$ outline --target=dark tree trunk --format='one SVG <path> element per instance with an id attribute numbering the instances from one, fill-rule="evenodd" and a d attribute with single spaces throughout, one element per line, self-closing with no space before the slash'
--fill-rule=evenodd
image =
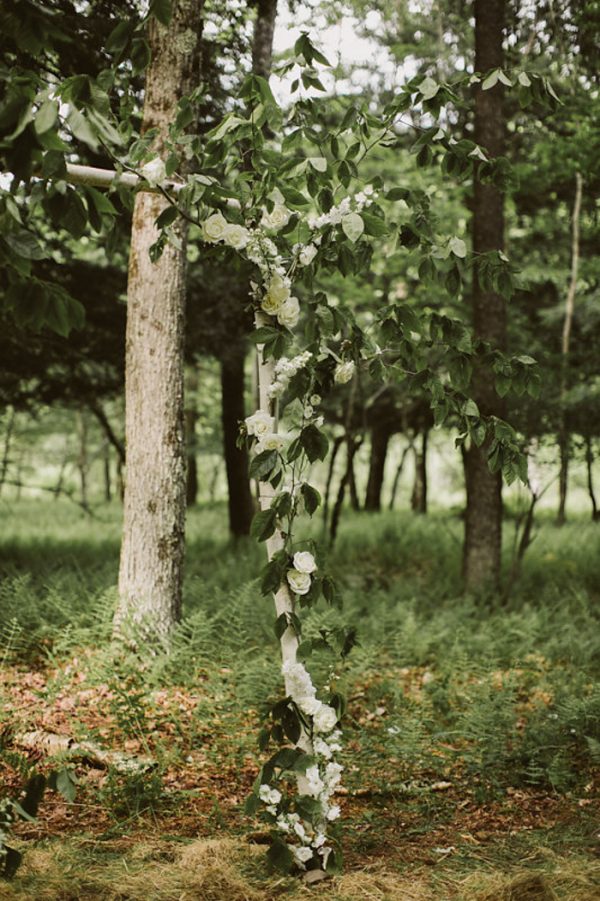
<path id="1" fill-rule="evenodd" d="M 413 447 L 412 439 L 409 444 L 403 449 L 400 461 L 397 467 L 393 482 L 391 494 L 388 508 L 391 512 L 394 508 L 400 479 L 408 453 Z"/>
<path id="2" fill-rule="evenodd" d="M 328 518 L 331 487 L 335 466 L 336 459 L 340 448 L 344 441 L 344 435 L 339 435 L 334 440 L 330 458 L 326 483 L 323 501 L 323 525 L 326 530 Z"/>
<path id="3" fill-rule="evenodd" d="M 557 525 L 563 525 L 566 521 L 566 504 L 568 489 L 568 475 L 570 455 L 570 448 L 571 444 L 570 437 L 565 430 L 559 436 L 558 442 L 560 463 L 559 464 L 559 502 L 557 514 Z"/>
<path id="4" fill-rule="evenodd" d="M 76 424 L 79 443 L 78 445 L 77 466 L 79 474 L 80 486 L 80 502 L 83 509 L 88 509 L 88 472 L 89 468 L 88 455 L 88 427 L 87 420 L 84 413 L 81 410 L 76 413 Z"/>
<path id="5" fill-rule="evenodd" d="M 105 438 L 103 445 L 102 456 L 103 468 L 105 501 L 108 503 L 112 500 L 112 494 L 110 458 L 110 442 Z"/>
<path id="6" fill-rule="evenodd" d="M 384 479 L 385 466 L 390 436 L 389 428 L 376 423 L 371 429 L 371 449 L 369 473 L 365 499 L 364 509 L 368 511 L 381 511 L 381 496 Z"/>
<path id="7" fill-rule="evenodd" d="M 341 479 L 335 504 L 332 513 L 330 528 L 330 543 L 332 547 L 337 535 L 344 499 L 346 487 L 350 485 L 351 479 L 353 472 L 353 463 L 355 455 L 361 443 L 354 440 L 353 436 L 348 436 L 346 443 L 347 453 L 346 468 L 344 474 Z"/>
<path id="8" fill-rule="evenodd" d="M 15 411 L 12 406 L 10 410 L 5 434 L 2 461 L 0 465 L 0 491 L 1 493 L 7 475 L 10 462 L 10 451 L 15 419 Z"/>
<path id="9" fill-rule="evenodd" d="M 421 436 L 421 447 L 415 444 L 414 448 L 415 460 L 415 469 L 413 487 L 411 498 L 411 507 L 413 511 L 419 514 L 427 514 L 427 458 L 428 430 L 424 429 Z"/>
<path id="10" fill-rule="evenodd" d="M 592 506 L 592 521 L 596 521 L 600 518 L 596 500 L 593 482 L 593 466 L 594 458 L 592 440 L 591 436 L 586 436 L 586 459 L 587 479 L 588 491 Z"/>
<path id="11" fill-rule="evenodd" d="M 487 461 L 490 438 L 480 448 L 473 444 L 464 452 L 464 462 L 467 502 L 466 506 L 463 569 L 466 588 L 472 590 L 499 586 L 500 577 L 502 526 L 502 482 L 500 473 L 491 474 Z M 504 237 L 504 202 L 502 192 L 491 182 L 484 183 L 476 177 L 474 181 L 473 216 L 472 220 L 473 250 L 476 255 L 502 250 Z M 505 18 L 505 0 L 475 0 L 475 70 L 481 74 L 503 66 L 503 33 Z M 503 154 L 505 139 L 502 86 L 498 83 L 492 89 L 483 91 L 479 85 L 475 89 L 475 140 L 492 159 Z M 497 293 L 483 288 L 475 270 L 472 290 L 473 324 L 475 338 L 503 351 L 506 346 L 506 307 L 504 299 Z M 504 404 L 495 392 L 493 374 L 479 363 L 473 371 L 473 396 L 482 414 L 504 417 Z"/>
<path id="12" fill-rule="evenodd" d="M 277 0 L 258 0 L 256 17 L 253 36 L 252 59 L 252 69 L 253 73 L 268 79 L 270 75 L 272 66 L 272 55 L 273 39 L 277 8 Z"/>
<path id="13" fill-rule="evenodd" d="M 348 484 L 350 495 L 350 501 L 353 512 L 359 512 L 361 508 L 360 500 L 357 487 L 354 464 L 354 457 L 359 445 L 354 449 L 355 450 L 350 463 L 348 479 Z"/>
<path id="14" fill-rule="evenodd" d="M 248 535 L 254 510 L 248 474 L 248 454 L 246 448 L 237 446 L 240 422 L 245 418 L 244 394 L 245 390 L 245 375 L 244 371 L 245 351 L 244 345 L 240 343 L 231 348 L 229 354 L 221 362 L 222 414 L 224 449 L 228 488 L 229 531 L 236 537 Z"/>

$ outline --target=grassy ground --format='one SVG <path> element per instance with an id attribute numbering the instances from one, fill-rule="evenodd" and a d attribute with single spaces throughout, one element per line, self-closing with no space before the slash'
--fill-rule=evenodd
<path id="1" fill-rule="evenodd" d="M 190 519 L 184 619 L 168 658 L 135 659 L 109 645 L 119 534 L 119 510 L 108 507 L 92 521 L 65 503 L 31 501 L 5 507 L 1 553 L 0 617 L 2 670 L 0 780 L 13 793 L 31 771 L 58 765 L 42 751 L 23 751 L 18 736 L 34 729 L 95 741 L 100 746 L 152 757 L 157 766 L 143 778 L 76 763 L 77 793 L 73 803 L 50 791 L 35 822 L 18 824 L 18 846 L 27 852 L 17 878 L 0 886 L 0 898 L 199 899 L 226 901 L 288 897 L 478 901 L 589 901 L 600 896 L 600 874 L 593 858 L 598 849 L 598 765 L 600 761 L 600 714 L 598 616 L 600 593 L 600 527 L 580 521 L 559 530 L 544 521 L 513 592 L 504 605 L 460 595 L 460 520 L 444 514 L 418 519 L 409 514 L 347 515 L 329 565 L 343 586 L 344 611 L 312 611 L 306 627 L 310 634 L 342 620 L 358 627 L 360 641 L 337 676 L 350 701 L 346 735 L 342 838 L 346 859 L 345 876 L 312 889 L 266 874 L 261 831 L 239 810 L 257 771 L 256 724 L 262 705 L 280 691 L 271 610 L 252 581 L 262 561 L 262 549 L 250 544 L 228 545 L 222 508 L 194 512 Z M 332 660 L 314 657 L 317 679 L 325 679 Z M 507 526 L 507 558 L 512 525 Z"/>

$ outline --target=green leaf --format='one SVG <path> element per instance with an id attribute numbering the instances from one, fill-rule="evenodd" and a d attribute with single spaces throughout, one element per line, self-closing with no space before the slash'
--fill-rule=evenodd
<path id="1" fill-rule="evenodd" d="M 23 229 L 17 231 L 7 232 L 3 234 L 4 241 L 17 255 L 27 259 L 36 260 L 45 258 L 46 254 L 34 235 Z"/>
<path id="2" fill-rule="evenodd" d="M 249 474 L 251 478 L 255 478 L 259 481 L 264 481 L 270 474 L 276 466 L 278 459 L 278 453 L 274 449 L 262 452 L 253 458 L 249 468 Z"/>
<path id="3" fill-rule="evenodd" d="M 379 237 L 389 234 L 389 228 L 383 219 L 370 213 L 363 212 L 361 215 L 364 225 L 365 233 L 372 236 Z"/>
<path id="4" fill-rule="evenodd" d="M 467 248 L 466 244 L 464 240 L 456 236 L 455 236 L 450 239 L 449 244 L 449 248 L 451 252 L 457 257 L 461 259 L 465 258 L 467 254 Z"/>
<path id="5" fill-rule="evenodd" d="M 55 787 L 58 792 L 70 803 L 74 802 L 76 795 L 76 782 L 75 777 L 72 771 L 66 768 L 63 768 L 56 773 L 56 780 Z"/>
<path id="6" fill-rule="evenodd" d="M 127 45 L 133 32 L 135 25 L 133 18 L 120 22 L 113 30 L 108 37 L 105 48 L 109 53 L 119 53 L 123 51 Z"/>
<path id="7" fill-rule="evenodd" d="M 329 444 L 327 436 L 314 425 L 311 424 L 304 428 L 299 436 L 300 442 L 308 458 L 311 463 L 317 460 L 323 460 L 327 455 Z"/>
<path id="8" fill-rule="evenodd" d="M 326 172 L 327 168 L 327 160 L 323 157 L 309 157 L 308 160 L 309 164 L 317 171 L 322 173 Z"/>
<path id="9" fill-rule="evenodd" d="M 424 100 L 429 100 L 436 96 L 441 86 L 435 82 L 429 75 L 418 85 L 418 90 L 422 95 Z"/>
<path id="10" fill-rule="evenodd" d="M 497 83 L 499 79 L 501 70 L 495 69 L 485 78 L 481 86 L 483 91 L 488 90 L 494 87 Z"/>
<path id="11" fill-rule="evenodd" d="M 172 9 L 170 0 L 151 0 L 149 12 L 153 16 L 164 26 L 168 26 L 172 17 Z"/>
<path id="12" fill-rule="evenodd" d="M 294 860 L 292 852 L 283 840 L 278 837 L 274 837 L 267 853 L 267 859 L 272 869 L 287 875 L 291 870 L 294 864 Z"/>
<path id="13" fill-rule="evenodd" d="M 84 115 L 76 108 L 72 107 L 66 119 L 67 124 L 75 137 L 79 140 L 88 145 L 92 150 L 97 151 L 99 148 L 99 141 L 97 136 Z"/>
<path id="14" fill-rule="evenodd" d="M 268 509 L 269 510 L 259 511 L 254 517 L 251 526 L 250 533 L 252 537 L 260 542 L 266 541 L 275 531 L 276 527 L 276 514 L 274 510 Z"/>
<path id="15" fill-rule="evenodd" d="M 43 103 L 35 117 L 34 124 L 34 130 L 39 135 L 43 134 L 51 129 L 54 125 L 58 117 L 58 113 L 59 107 L 57 102 L 48 100 Z"/>
<path id="16" fill-rule="evenodd" d="M 301 487 L 301 494 L 303 498 L 306 511 L 311 517 L 321 503 L 321 495 L 317 490 L 307 483 L 303 483 Z"/>
<path id="17" fill-rule="evenodd" d="M 342 216 L 341 226 L 343 231 L 346 236 L 352 243 L 356 243 L 362 235 L 365 227 L 363 219 L 356 211 Z"/>
<path id="18" fill-rule="evenodd" d="M 473 399 L 468 399 L 464 404 L 462 410 L 463 415 L 470 417 L 479 417 L 480 413 L 477 405 Z"/>

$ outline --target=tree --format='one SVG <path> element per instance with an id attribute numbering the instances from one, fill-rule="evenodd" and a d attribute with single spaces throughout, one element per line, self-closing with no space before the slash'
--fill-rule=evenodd
<path id="1" fill-rule="evenodd" d="M 158 260 L 151 259 L 151 249 L 160 235 L 154 222 L 168 207 L 168 201 L 158 194 L 138 193 L 134 205 L 128 279 L 128 305 L 126 351 L 126 445 L 127 463 L 123 530 L 119 574 L 119 604 L 114 618 L 117 633 L 133 624 L 138 632 L 165 640 L 180 617 L 186 495 L 183 420 L 183 362 L 185 302 L 185 253 L 187 226 L 183 220 L 173 224 L 172 237 Z M 151 18 L 147 29 L 152 60 L 147 70 L 142 133 L 153 132 L 159 156 L 167 157 L 169 128 L 176 117 L 179 99 L 188 95 L 194 86 L 202 20 L 202 2 L 175 0 L 169 24 Z"/>
<path id="2" fill-rule="evenodd" d="M 464 453 L 464 462 L 467 502 L 466 506 L 463 569 L 466 588 L 476 590 L 486 586 L 497 587 L 500 579 L 502 528 L 502 472 L 490 472 L 488 460 L 490 443 L 489 436 L 479 447 L 473 441 Z M 482 258 L 488 253 L 502 251 L 504 238 L 504 204 L 502 191 L 495 183 L 475 177 L 474 185 L 472 224 L 473 252 Z M 485 73 L 502 67 L 505 12 L 505 0 L 475 0 L 475 71 Z M 506 346 L 506 302 L 499 292 L 484 286 L 477 267 L 474 273 L 472 291 L 473 327 L 475 338 L 495 350 L 504 351 Z M 489 90 L 484 84 L 475 86 L 475 141 L 492 158 L 501 157 L 504 148 L 503 88 L 498 80 Z M 482 415 L 504 417 L 504 405 L 496 392 L 492 374 L 480 360 L 473 373 L 473 397 Z"/>

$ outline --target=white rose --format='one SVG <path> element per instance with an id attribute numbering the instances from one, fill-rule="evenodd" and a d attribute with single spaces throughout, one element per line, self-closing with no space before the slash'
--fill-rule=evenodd
<path id="1" fill-rule="evenodd" d="M 338 715 L 334 708 L 324 703 L 315 715 L 313 723 L 315 731 L 323 733 L 327 733 L 334 729 L 338 719 Z"/>
<path id="2" fill-rule="evenodd" d="M 306 266 L 310 265 L 317 253 L 317 247 L 313 244 L 309 244 L 303 248 L 300 252 L 299 257 L 299 261 L 301 265 Z"/>
<path id="3" fill-rule="evenodd" d="M 250 232 L 244 227 L 237 224 L 227 224 L 223 237 L 224 243 L 235 249 L 241 250 L 246 247 L 250 239 Z"/>
<path id="4" fill-rule="evenodd" d="M 277 314 L 277 319 L 280 324 L 290 329 L 295 327 L 299 319 L 300 305 L 298 299 L 295 297 L 289 297 L 281 306 Z"/>
<path id="5" fill-rule="evenodd" d="M 215 243 L 225 239 L 225 234 L 230 227 L 226 220 L 220 212 L 211 215 L 203 222 L 201 227 L 203 240 L 208 243 Z"/>
<path id="6" fill-rule="evenodd" d="M 261 221 L 261 225 L 266 228 L 275 229 L 279 229 L 286 225 L 290 219 L 291 213 L 282 203 L 275 203 L 273 210 L 269 213 L 265 208 Z"/>
<path id="7" fill-rule="evenodd" d="M 316 698 L 311 696 L 298 698 L 297 703 L 302 712 L 309 716 L 314 716 L 319 711 L 323 703 Z"/>
<path id="8" fill-rule="evenodd" d="M 327 813 L 327 821 L 333 821 L 339 818 L 341 812 L 339 805 L 332 805 L 329 809 Z"/>
<path id="9" fill-rule="evenodd" d="M 294 553 L 293 561 L 293 565 L 296 570 L 301 573 L 307 573 L 309 574 L 313 572 L 318 568 L 313 555 L 307 551 L 299 552 Z"/>
<path id="10" fill-rule="evenodd" d="M 355 369 L 355 365 L 353 361 L 346 361 L 348 362 L 339 363 L 336 367 L 334 373 L 334 381 L 338 384 L 346 384 L 352 379 Z"/>
<path id="11" fill-rule="evenodd" d="M 140 172 L 142 176 L 152 187 L 156 187 L 166 179 L 166 169 L 163 161 L 160 157 L 156 157 L 141 167 Z"/>
<path id="12" fill-rule="evenodd" d="M 245 419 L 248 435 L 257 437 L 260 440 L 265 438 L 268 434 L 272 433 L 273 425 L 273 419 L 268 413 L 259 410 L 251 416 Z"/>
<path id="13" fill-rule="evenodd" d="M 292 849 L 297 862 L 303 865 L 311 859 L 313 855 L 313 852 L 310 847 L 303 847 L 297 848 L 295 847 Z"/>
<path id="14" fill-rule="evenodd" d="M 332 749 L 323 739 L 319 737 L 315 737 L 313 743 L 313 747 L 314 753 L 328 760 L 332 759 Z"/>
<path id="15" fill-rule="evenodd" d="M 291 589 L 295 594 L 304 595 L 309 592 L 311 585 L 311 579 L 310 574 L 298 572 L 296 569 L 290 569 L 287 573 L 287 580 Z"/>
<path id="16" fill-rule="evenodd" d="M 257 452 L 259 453 L 263 451 L 273 451 L 271 450 L 281 451 L 285 445 L 285 441 L 280 435 L 273 433 L 268 433 L 262 438 L 261 438 L 256 447 Z"/>
<path id="17" fill-rule="evenodd" d="M 278 274 L 274 274 L 270 279 L 267 291 L 274 299 L 280 303 L 282 303 L 288 299 L 290 295 L 290 287 L 289 280 Z"/>

